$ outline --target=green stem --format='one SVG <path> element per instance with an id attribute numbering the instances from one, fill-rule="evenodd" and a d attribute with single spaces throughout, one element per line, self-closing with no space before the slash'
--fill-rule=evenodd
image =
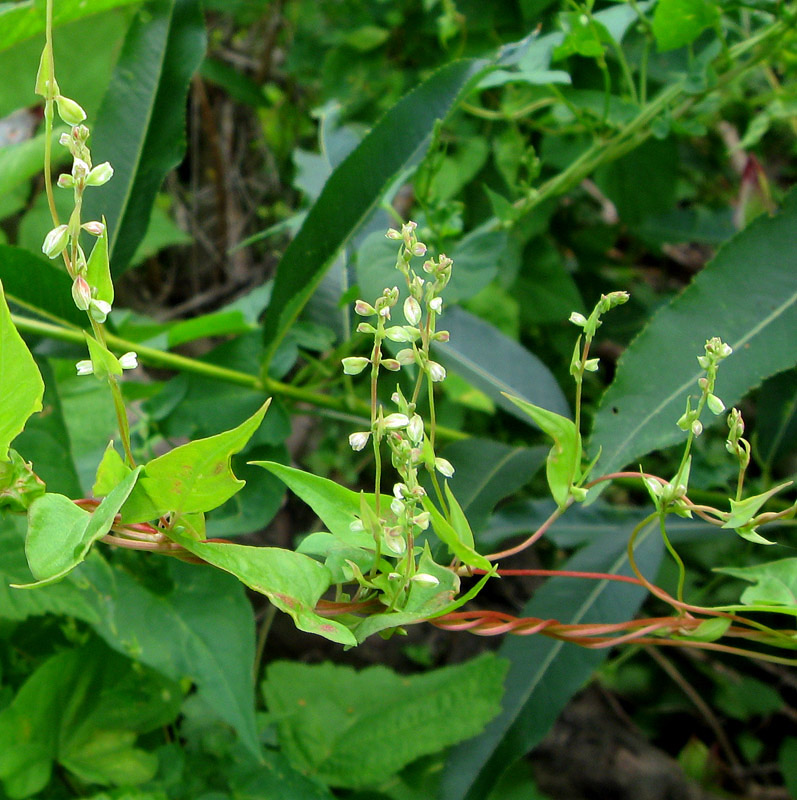
<path id="1" fill-rule="evenodd" d="M 660 518 L 660 532 L 666 548 L 677 564 L 679 573 L 676 596 L 680 603 L 684 602 L 683 592 L 686 575 L 685 566 L 681 558 L 671 543 L 667 534 L 665 521 L 666 515 L 661 513 Z"/>

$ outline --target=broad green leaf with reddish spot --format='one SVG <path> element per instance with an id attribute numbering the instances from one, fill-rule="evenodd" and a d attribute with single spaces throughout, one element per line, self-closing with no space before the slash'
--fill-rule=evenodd
<path id="1" fill-rule="evenodd" d="M 239 491 L 245 482 L 237 479 L 231 470 L 231 456 L 243 449 L 260 425 L 270 403 L 270 398 L 254 415 L 234 429 L 180 446 L 146 464 L 136 486 L 122 509 L 123 522 L 139 522 L 151 520 L 171 512 L 181 514 L 209 511 L 219 506 Z"/>

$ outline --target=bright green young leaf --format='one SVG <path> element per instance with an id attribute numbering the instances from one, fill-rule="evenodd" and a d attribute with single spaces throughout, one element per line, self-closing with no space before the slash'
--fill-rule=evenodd
<path id="1" fill-rule="evenodd" d="M 570 495 L 571 486 L 577 480 L 582 456 L 581 439 L 574 422 L 568 418 L 526 402 L 518 398 L 507 395 L 508 399 L 529 416 L 548 435 L 554 440 L 554 445 L 551 449 L 546 461 L 546 476 L 553 497 L 559 507 L 564 508 Z"/>
<path id="2" fill-rule="evenodd" d="M 23 429 L 29 417 L 34 413 L 41 410 L 44 385 L 41 376 L 33 358 L 13 323 L 5 298 L 2 282 L 0 282 L 0 462 L 7 461 L 9 445 Z"/>
<path id="3" fill-rule="evenodd" d="M 91 514 L 80 509 L 70 500 L 62 495 L 46 494 L 33 503 L 29 511 L 29 525 L 26 543 L 26 553 L 30 569 L 37 581 L 27 586 L 40 586 L 60 580 L 85 559 L 93 544 L 108 533 L 120 508 L 130 494 L 142 468 L 138 467 L 126 476 L 108 495 Z"/>
<path id="4" fill-rule="evenodd" d="M 771 489 L 766 492 L 737 501 L 733 499 L 730 500 L 731 512 L 729 519 L 721 527 L 728 528 L 734 529 L 744 526 L 752 520 L 756 515 L 761 507 L 773 496 L 785 488 L 792 485 L 792 481 L 788 481 Z"/>
<path id="5" fill-rule="evenodd" d="M 653 32 L 660 52 L 671 50 L 690 44 L 706 29 L 715 25 L 719 21 L 720 9 L 716 0 L 659 0 L 653 16 Z"/>
<path id="6" fill-rule="evenodd" d="M 360 513 L 361 495 L 327 479 L 279 463 L 266 461 L 251 462 L 271 472 L 286 484 L 290 490 L 311 507 L 331 533 L 343 542 L 355 546 L 368 546 L 372 541 L 370 535 L 352 531 L 350 527 Z M 373 495 L 365 495 L 370 505 L 374 505 Z"/>
<path id="7" fill-rule="evenodd" d="M 102 219 L 104 226 L 102 235 L 95 241 L 87 262 L 87 273 L 86 278 L 90 286 L 97 289 L 96 299 L 112 304 L 114 299 L 114 290 L 109 261 L 108 240 L 108 229 L 104 215 Z"/>
<path id="8" fill-rule="evenodd" d="M 450 551 L 465 564 L 488 570 L 492 568 L 492 564 L 473 548 L 473 536 L 463 512 L 457 504 L 455 513 L 459 524 L 455 526 L 448 522 L 429 497 L 425 496 L 422 500 L 424 509 L 431 514 L 431 524 L 437 537 L 446 544 Z M 449 502 L 454 498 L 446 485 Z"/>
<path id="9" fill-rule="evenodd" d="M 745 589 L 741 597 L 741 602 L 747 606 L 772 607 L 770 610 L 797 614 L 797 558 L 787 558 L 772 562 L 746 567 L 729 567 L 715 568 L 714 571 L 733 576 L 755 584 Z"/>
<path id="10" fill-rule="evenodd" d="M 568 414 L 567 402 L 553 374 L 539 359 L 520 344 L 502 333 L 492 325 L 459 307 L 445 309 L 438 328 L 450 330 L 450 342 L 436 346 L 434 351 L 438 360 L 448 369 L 456 373 L 483 392 L 505 410 L 524 421 L 528 421 L 528 415 L 521 413 L 516 405 L 509 401 L 505 394 L 514 395 L 526 401 L 562 414 Z"/>
<path id="11" fill-rule="evenodd" d="M 731 620 L 726 617 L 715 617 L 704 620 L 695 630 L 688 633 L 680 634 L 685 638 L 698 641 L 707 642 L 715 641 L 723 636 L 731 625 Z"/>
<path id="12" fill-rule="evenodd" d="M 156 755 L 134 747 L 137 736 L 173 722 L 179 712 L 182 696 L 178 685 L 152 670 L 136 665 L 94 640 L 84 647 L 61 652 L 47 660 L 33 672 L 9 705 L 0 714 L 0 779 L 9 797 L 20 798 L 36 794 L 48 784 L 54 764 L 59 764 L 79 779 L 91 783 L 132 786 L 151 779 L 159 766 Z"/>
<path id="13" fill-rule="evenodd" d="M 501 712 L 478 737 L 452 750 L 448 759 L 437 800 L 481 800 L 488 796 L 498 777 L 542 740 L 571 696 L 580 689 L 593 671 L 606 657 L 608 650 L 587 650 L 542 636 L 507 636 L 498 653 L 511 661 Z M 521 615 L 546 619 L 556 619 L 564 623 L 619 622 L 632 618 L 645 596 L 644 589 L 624 583 L 560 578 L 547 581 L 521 611 Z M 627 530 L 619 530 L 614 535 L 601 537 L 572 557 L 562 569 L 631 575 L 627 555 Z M 664 551 L 656 523 L 651 523 L 640 534 L 635 555 L 638 566 L 644 574 L 655 574 Z"/>
<path id="14" fill-rule="evenodd" d="M 383 783 L 406 765 L 423 755 L 433 753 L 476 734 L 499 710 L 507 664 L 491 654 L 484 654 L 468 662 L 410 676 L 400 675 L 380 665 L 357 672 L 352 668 L 328 663 L 312 665 L 281 661 L 269 666 L 263 690 L 269 710 L 277 719 L 280 745 L 296 769 L 335 787 L 361 787 Z M 375 720 L 380 721 L 376 735 L 373 726 Z M 460 710 L 452 721 L 453 708 Z"/>
<path id="15" fill-rule="evenodd" d="M 682 441 L 684 436 L 675 423 L 682 413 L 686 394 L 698 392 L 697 381 L 702 372 L 695 358 L 703 353 L 705 341 L 716 335 L 733 347 L 734 352 L 720 367 L 715 390 L 729 408 L 766 377 L 792 367 L 797 360 L 797 350 L 791 346 L 797 326 L 797 190 L 791 190 L 777 216 L 761 216 L 726 244 L 685 290 L 667 306 L 659 310 L 621 357 L 614 381 L 604 395 L 594 421 L 590 445 L 592 451 L 603 448 L 598 467 L 603 475 L 633 464 L 650 451 Z"/>
<path id="16" fill-rule="evenodd" d="M 136 486 L 122 509 L 123 522 L 141 522 L 157 518 L 169 512 L 187 513 L 208 511 L 218 507 L 242 488 L 244 482 L 236 479 L 231 469 L 231 456 L 244 448 L 261 423 L 270 403 L 270 398 L 254 415 L 234 429 L 214 436 L 189 442 L 147 463 Z"/>
<path id="17" fill-rule="evenodd" d="M 303 554 L 274 547 L 254 547 L 224 543 L 199 542 L 187 536 L 171 533 L 171 537 L 186 549 L 209 563 L 234 575 L 248 587 L 266 596 L 278 608 L 291 616 L 300 630 L 320 635 L 335 642 L 348 645 L 356 644 L 355 637 L 346 627 L 334 620 L 321 617 L 314 610 L 316 604 L 331 583 L 331 576 L 328 570 L 320 563 Z"/>
<path id="18" fill-rule="evenodd" d="M 100 380 L 106 380 L 111 376 L 121 376 L 123 372 L 121 364 L 117 358 L 112 354 L 108 348 L 90 336 L 88 332 L 84 331 L 84 336 L 89 352 L 94 376 Z"/>
<path id="19" fill-rule="evenodd" d="M 95 162 L 110 161 L 115 171 L 113 179 L 104 189 L 87 193 L 84 203 L 84 218 L 98 220 L 104 211 L 109 227 L 109 255 L 113 273 L 118 275 L 127 267 L 147 229 L 153 203 L 166 173 L 181 161 L 185 148 L 185 100 L 190 79 L 202 60 L 205 50 L 205 30 L 199 0 L 155 0 L 140 11 L 130 27 L 112 79 L 92 133 L 92 151 Z"/>
<path id="20" fill-rule="evenodd" d="M 419 151 L 428 145 L 434 125 L 449 114 L 458 100 L 466 93 L 488 66 L 485 60 L 463 59 L 442 67 L 390 109 L 356 148 L 329 177 L 318 199 L 309 212 L 300 230 L 287 249 L 278 267 L 272 298 L 265 320 L 264 336 L 269 361 L 339 251 L 371 213 L 394 178 Z"/>
<path id="21" fill-rule="evenodd" d="M 45 0 L 32 0 L 32 2 L 14 3 L 4 3 L 0 9 L 0 52 L 19 42 L 38 36 L 44 37 L 45 19 Z M 89 3 L 84 0 L 59 0 L 54 4 L 53 15 L 53 24 L 54 28 L 81 18 L 114 8 L 132 4 L 140 0 L 93 0 Z"/>
<path id="22" fill-rule="evenodd" d="M 107 446 L 97 470 L 95 482 L 92 491 L 95 497 L 103 497 L 109 494 L 132 470 L 126 465 L 111 441 Z"/>

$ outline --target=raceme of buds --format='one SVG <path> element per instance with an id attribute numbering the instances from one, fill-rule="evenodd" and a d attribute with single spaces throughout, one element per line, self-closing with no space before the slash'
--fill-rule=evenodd
<path id="1" fill-rule="evenodd" d="M 113 175 L 114 171 L 110 163 L 106 161 L 94 167 L 88 174 L 85 180 L 85 184 L 88 186 L 101 186 L 108 182 Z"/>
<path id="2" fill-rule="evenodd" d="M 51 230 L 46 236 L 42 246 L 42 250 L 44 254 L 53 259 L 60 255 L 67 246 L 69 239 L 68 226 L 63 224 Z"/>
<path id="3" fill-rule="evenodd" d="M 75 279 L 72 286 L 72 296 L 77 308 L 83 311 L 88 311 L 92 299 L 90 286 L 82 275 L 78 275 Z"/>
<path id="4" fill-rule="evenodd" d="M 624 291 L 617 291 L 609 293 L 608 295 L 602 295 L 599 303 L 600 313 L 604 313 L 619 305 L 626 303 L 629 299 L 630 296 L 628 292 Z"/>
<path id="5" fill-rule="evenodd" d="M 368 442 L 370 437 L 370 431 L 354 432 L 348 437 L 349 444 L 354 451 L 360 451 L 364 449 Z"/>
<path id="6" fill-rule="evenodd" d="M 342 360 L 344 374 L 351 375 L 356 375 L 363 371 L 370 362 L 369 358 L 361 357 L 348 357 L 343 359 Z"/>
<path id="7" fill-rule="evenodd" d="M 82 122 L 86 118 L 86 114 L 82 107 L 75 101 L 62 95 L 56 95 L 55 100 L 59 115 L 64 122 L 70 125 L 75 126 Z"/>

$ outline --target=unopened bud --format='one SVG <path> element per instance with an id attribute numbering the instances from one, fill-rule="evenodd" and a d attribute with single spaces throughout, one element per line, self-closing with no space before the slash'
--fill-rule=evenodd
<path id="1" fill-rule="evenodd" d="M 419 572 L 414 575 L 411 579 L 412 581 L 420 584 L 426 586 L 435 586 L 439 584 L 439 580 L 434 576 L 430 574 L 426 573 Z"/>
<path id="2" fill-rule="evenodd" d="M 585 371 L 594 372 L 598 370 L 599 366 L 599 358 L 592 358 L 585 361 L 583 366 Z"/>
<path id="3" fill-rule="evenodd" d="M 411 251 L 413 255 L 421 257 L 425 255 L 427 248 L 425 244 L 421 242 L 417 242 L 412 246 Z"/>
<path id="4" fill-rule="evenodd" d="M 370 431 L 354 432 L 348 437 L 349 444 L 354 451 L 360 451 L 364 449 L 368 442 L 370 437 Z"/>
<path id="5" fill-rule="evenodd" d="M 706 403 L 713 414 L 718 415 L 725 411 L 725 406 L 721 399 L 712 393 L 708 393 L 706 400 Z"/>
<path id="6" fill-rule="evenodd" d="M 348 357 L 341 360 L 342 365 L 343 363 L 344 374 L 351 375 L 356 375 L 362 372 L 370 362 L 366 357 Z"/>
<path id="7" fill-rule="evenodd" d="M 408 326 L 391 326 L 385 330 L 385 337 L 392 341 L 402 343 L 412 342 L 419 337 L 420 333 L 416 328 L 412 328 Z"/>
<path id="8" fill-rule="evenodd" d="M 393 240 L 400 240 L 402 237 L 402 235 L 397 229 L 389 228 L 386 234 L 386 238 Z"/>
<path id="9" fill-rule="evenodd" d="M 427 368 L 429 376 L 433 382 L 439 382 L 444 380 L 446 376 L 446 371 L 444 367 L 438 363 L 430 360 L 427 364 Z"/>
<path id="10" fill-rule="evenodd" d="M 410 422 L 407 428 L 407 432 L 411 440 L 416 443 L 420 442 L 423 438 L 424 432 L 424 425 L 422 417 L 415 413 L 410 420 Z"/>
<path id="11" fill-rule="evenodd" d="M 370 334 L 372 335 L 376 333 L 376 328 L 368 322 L 363 322 L 358 324 L 356 330 L 360 333 Z"/>
<path id="12" fill-rule="evenodd" d="M 85 182 L 87 186 L 101 186 L 108 182 L 113 175 L 114 171 L 110 163 L 106 161 L 94 167 L 88 174 Z"/>
<path id="13" fill-rule="evenodd" d="M 75 279 L 72 286 L 72 296 L 77 308 L 83 311 L 88 311 L 92 299 L 90 286 L 82 275 L 78 275 Z"/>
<path id="14" fill-rule="evenodd" d="M 358 315 L 363 316 L 371 316 L 376 313 L 376 309 L 370 304 L 363 300 L 359 299 L 355 303 L 355 311 Z"/>
<path id="15" fill-rule="evenodd" d="M 107 315 L 111 312 L 112 308 L 110 304 L 102 300 L 92 299 L 90 302 L 89 313 L 94 320 L 99 323 L 103 323 L 107 320 Z"/>
<path id="16" fill-rule="evenodd" d="M 691 430 L 695 437 L 700 436 L 703 430 L 703 426 L 700 420 L 694 420 L 691 425 Z"/>
<path id="17" fill-rule="evenodd" d="M 122 369 L 128 370 L 137 368 L 138 364 L 137 357 L 137 352 L 129 351 L 120 356 L 118 359 Z"/>
<path id="18" fill-rule="evenodd" d="M 55 100 L 59 115 L 64 122 L 70 125 L 75 126 L 79 124 L 86 118 L 86 114 L 82 107 L 75 101 L 62 95 L 56 95 Z"/>
<path id="19" fill-rule="evenodd" d="M 67 188 L 65 189 L 73 188 L 75 184 L 75 181 L 71 174 L 63 173 L 58 176 L 57 183 L 58 188 Z"/>
<path id="20" fill-rule="evenodd" d="M 384 358 L 379 362 L 384 368 L 390 371 L 396 372 L 401 369 L 401 363 L 397 359 L 389 358 Z"/>
<path id="21" fill-rule="evenodd" d="M 582 328 L 586 325 L 587 321 L 586 317 L 582 314 L 573 310 L 569 318 L 570 322 Z"/>
<path id="22" fill-rule="evenodd" d="M 42 248 L 43 253 L 52 259 L 60 255 L 67 245 L 69 238 L 68 229 L 67 225 L 63 224 L 51 230 L 45 238 Z"/>
<path id="23" fill-rule="evenodd" d="M 396 355 L 396 359 L 403 365 L 407 365 L 415 363 L 415 353 L 413 349 L 407 348 L 399 351 Z"/>
<path id="24" fill-rule="evenodd" d="M 405 318 L 411 326 L 416 326 L 420 323 L 422 311 L 418 301 L 415 297 L 410 296 L 404 301 L 403 310 Z"/>
<path id="25" fill-rule="evenodd" d="M 434 297 L 429 303 L 430 309 L 438 314 L 442 312 L 442 297 Z"/>
<path id="26" fill-rule="evenodd" d="M 82 360 L 76 363 L 77 375 L 80 376 L 86 375 L 93 374 L 93 365 L 91 360 Z"/>
<path id="27" fill-rule="evenodd" d="M 74 158 L 71 173 L 73 178 L 77 181 L 84 180 L 90 171 L 87 163 L 82 158 Z"/>
<path id="28" fill-rule="evenodd" d="M 92 235 L 98 237 L 102 235 L 105 229 L 105 227 L 103 223 L 99 221 L 91 221 L 84 223 L 81 227 L 86 231 Z"/>
<path id="29" fill-rule="evenodd" d="M 435 469 L 447 478 L 453 477 L 455 471 L 453 465 L 446 459 L 437 456 L 434 461 Z"/>
<path id="30" fill-rule="evenodd" d="M 445 343 L 450 340 L 450 332 L 446 330 L 442 330 L 435 333 L 432 337 L 433 341 Z"/>
<path id="31" fill-rule="evenodd" d="M 383 422 L 385 427 L 390 430 L 395 430 L 404 428 L 409 424 L 409 420 L 406 415 L 399 413 L 393 413 L 384 418 Z"/>

